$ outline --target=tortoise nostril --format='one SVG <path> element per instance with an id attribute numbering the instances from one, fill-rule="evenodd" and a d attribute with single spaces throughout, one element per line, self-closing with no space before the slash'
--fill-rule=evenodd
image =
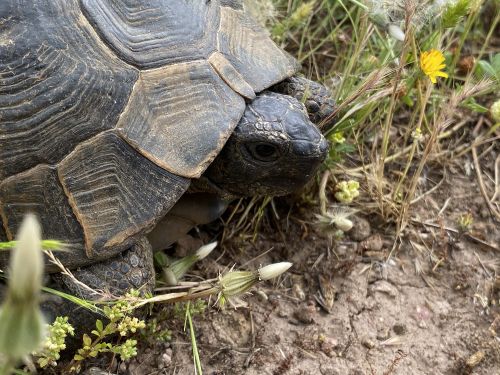
<path id="1" fill-rule="evenodd" d="M 293 144 L 293 152 L 297 155 L 305 157 L 314 157 L 319 158 L 323 160 L 326 156 L 328 152 L 329 146 L 329 142 L 324 138 L 322 136 L 320 142 L 314 142 L 307 140 L 296 140 Z"/>

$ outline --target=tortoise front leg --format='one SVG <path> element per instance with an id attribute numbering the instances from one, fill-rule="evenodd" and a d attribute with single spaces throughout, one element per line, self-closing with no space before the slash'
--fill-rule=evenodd
<path id="1" fill-rule="evenodd" d="M 230 201 L 229 199 L 223 199 L 216 194 L 206 193 L 190 193 L 183 196 L 147 236 L 151 244 L 154 251 L 165 249 L 185 235 L 193 228 L 198 225 L 207 224 L 219 218 L 225 211 Z M 194 181 L 193 185 L 199 184 L 199 181 Z"/>
<path id="2" fill-rule="evenodd" d="M 314 124 L 318 125 L 333 113 L 335 106 L 334 100 L 332 99 L 330 91 L 324 86 L 316 82 L 300 76 L 293 76 L 273 86 L 270 90 L 279 93 L 291 96 L 304 103 L 306 107 L 310 119 Z"/>

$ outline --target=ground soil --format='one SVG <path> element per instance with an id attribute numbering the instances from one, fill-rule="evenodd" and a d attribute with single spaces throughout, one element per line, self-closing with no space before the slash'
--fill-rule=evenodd
<path id="1" fill-rule="evenodd" d="M 242 235 L 226 240 L 216 255 L 202 263 L 196 273 L 205 277 L 215 276 L 225 266 L 236 264 L 250 268 L 276 261 L 287 260 L 294 262 L 293 268 L 277 282 L 261 284 L 237 309 L 211 307 L 194 318 L 197 342 L 205 374 L 291 375 L 300 374 L 344 375 L 453 374 L 500 375 L 500 279 L 500 228 L 491 217 L 477 186 L 474 172 L 468 176 L 461 170 L 451 170 L 437 190 L 423 198 L 412 210 L 412 221 L 403 232 L 394 249 L 395 227 L 375 214 L 364 217 L 360 214 L 350 236 L 332 243 L 311 224 L 313 207 L 292 208 L 291 214 L 263 222 L 254 242 Z M 194 374 L 190 337 L 182 329 L 182 321 L 164 321 L 173 332 L 171 343 L 143 345 L 137 358 L 118 367 L 117 372 L 133 374 Z M 468 211 L 474 216 L 474 222 L 468 234 L 455 233 L 458 217 Z"/>

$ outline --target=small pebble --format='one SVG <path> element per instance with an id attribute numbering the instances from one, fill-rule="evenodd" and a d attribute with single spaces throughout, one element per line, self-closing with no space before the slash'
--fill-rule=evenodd
<path id="1" fill-rule="evenodd" d="M 405 325 L 401 324 L 395 324 L 393 327 L 393 331 L 398 335 L 403 335 L 407 333 L 407 329 Z"/>
<path id="2" fill-rule="evenodd" d="M 361 340 L 361 344 L 366 348 L 369 349 L 373 349 L 375 347 L 375 343 L 370 339 L 368 338 L 364 338 Z"/>
<path id="3" fill-rule="evenodd" d="M 352 229 L 348 232 L 348 234 L 352 240 L 357 241 L 362 241 L 366 239 L 370 236 L 371 232 L 371 228 L 370 224 L 366 219 L 358 217 L 354 217 L 352 218 L 353 224 L 354 224 Z"/>
<path id="4" fill-rule="evenodd" d="M 160 369 L 162 369 L 166 368 L 170 366 L 172 362 L 172 351 L 171 349 L 167 349 L 160 357 L 158 360 L 158 368 Z"/>
<path id="5" fill-rule="evenodd" d="M 112 373 L 101 369 L 96 367 L 92 367 L 88 369 L 82 374 L 87 375 L 116 375 Z"/>
<path id="6" fill-rule="evenodd" d="M 418 327 L 422 329 L 426 329 L 428 327 L 426 322 L 424 321 L 419 321 L 417 324 Z"/>
<path id="7" fill-rule="evenodd" d="M 371 288 L 371 293 L 373 293 L 377 292 L 386 294 L 391 297 L 394 298 L 398 297 L 399 292 L 395 286 L 388 282 L 384 280 L 380 280 L 372 284 Z"/>
<path id="8" fill-rule="evenodd" d="M 304 324 L 310 324 L 314 322 L 313 316 L 316 314 L 316 308 L 313 304 L 303 305 L 295 310 L 293 316 L 300 322 Z"/>
<path id="9" fill-rule="evenodd" d="M 383 341 L 387 340 L 390 336 L 390 330 L 389 328 L 385 328 L 378 331 L 377 336 L 376 335 L 377 340 L 382 341 Z"/>
<path id="10" fill-rule="evenodd" d="M 485 357 L 485 353 L 482 351 L 478 351 L 475 353 L 467 359 L 466 363 L 468 367 L 473 368 L 477 366 L 484 358 Z"/>
<path id="11" fill-rule="evenodd" d="M 364 251 L 378 251 L 382 250 L 383 246 L 383 241 L 382 237 L 378 234 L 377 234 L 370 236 L 364 240 L 359 243 L 359 247 Z"/>

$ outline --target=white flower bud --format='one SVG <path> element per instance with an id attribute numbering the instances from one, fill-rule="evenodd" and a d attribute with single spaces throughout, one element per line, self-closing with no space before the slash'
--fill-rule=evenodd
<path id="1" fill-rule="evenodd" d="M 388 31 L 390 36 L 399 41 L 404 41 L 405 38 L 405 34 L 400 27 L 394 24 L 390 24 L 388 27 Z"/>
<path id="2" fill-rule="evenodd" d="M 34 215 L 27 215 L 23 221 L 19 230 L 16 246 L 11 256 L 10 265 L 10 271 L 9 288 L 12 294 L 23 299 L 29 299 L 39 295 L 42 283 L 44 264 L 41 246 L 41 232 L 39 224 Z"/>
<path id="3" fill-rule="evenodd" d="M 259 276 L 261 280 L 269 280 L 274 278 L 280 275 L 288 270 L 293 264 L 289 262 L 279 262 L 281 263 L 276 263 L 265 266 L 259 269 Z"/>
<path id="4" fill-rule="evenodd" d="M 201 260 L 208 256 L 216 247 L 218 243 L 217 244 L 217 241 L 204 245 L 197 250 L 196 253 L 198 260 Z"/>
<path id="5" fill-rule="evenodd" d="M 352 229 L 353 225 L 353 222 L 350 220 L 344 217 L 338 217 L 334 222 L 337 228 L 344 232 L 347 232 Z"/>
<path id="6" fill-rule="evenodd" d="M 45 323 L 39 305 L 39 300 L 41 291 L 44 266 L 44 262 L 41 247 L 41 233 L 39 225 L 34 215 L 28 215 L 23 221 L 19 230 L 16 246 L 11 255 L 10 264 L 10 272 L 6 297 L 0 308 L 0 353 L 8 359 L 16 361 L 22 358 L 37 349 L 44 339 L 44 329 Z"/>

